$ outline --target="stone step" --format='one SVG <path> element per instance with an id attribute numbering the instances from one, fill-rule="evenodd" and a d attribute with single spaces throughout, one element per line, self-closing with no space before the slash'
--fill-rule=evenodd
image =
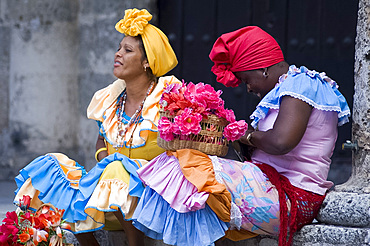
<path id="1" fill-rule="evenodd" d="M 317 224 L 312 224 L 303 227 L 295 236 L 293 242 L 293 246 L 363 246 L 370 245 L 370 228 L 357 228 Z M 101 246 L 115 246 L 120 245 L 129 246 L 123 231 L 108 231 L 101 230 L 94 233 Z M 222 246 L 278 246 L 278 238 L 269 236 L 262 235 L 254 238 L 236 242 L 229 240 L 222 240 Z M 150 238 L 145 238 L 145 245 L 150 246 L 168 246 L 168 245 L 159 240 L 155 240 Z M 72 233 L 68 232 L 66 234 L 67 242 L 71 243 L 78 246 L 78 242 Z"/>

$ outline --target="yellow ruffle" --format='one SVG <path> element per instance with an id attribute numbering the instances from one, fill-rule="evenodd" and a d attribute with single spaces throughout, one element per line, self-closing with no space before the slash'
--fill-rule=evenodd
<path id="1" fill-rule="evenodd" d="M 111 85 L 96 92 L 87 110 L 87 117 L 90 119 L 96 120 L 101 122 L 102 126 L 99 133 L 104 136 L 107 142 L 113 146 L 116 142 L 116 137 L 118 133 L 118 118 L 116 114 L 116 107 L 117 109 L 116 101 L 118 97 L 123 91 L 125 88 L 125 82 L 122 80 L 117 80 Z M 142 114 L 143 120 L 142 122 L 138 123 L 133 135 L 133 142 L 131 147 L 132 149 L 144 146 L 146 143 L 149 136 L 149 132 L 157 132 L 157 128 L 159 117 L 159 110 L 160 108 L 159 101 L 164 90 L 165 84 L 181 83 L 176 77 L 172 76 L 160 77 L 157 85 L 153 91 L 147 98 L 143 106 Z M 128 129 L 124 138 L 124 147 L 129 148 L 128 142 L 134 129 L 134 125 Z M 159 150 L 161 151 L 157 153 L 163 152 L 163 150 Z"/>
<path id="2" fill-rule="evenodd" d="M 119 222 L 116 218 L 113 213 L 105 213 L 108 212 L 121 211 L 124 215 L 126 219 L 130 219 L 132 216 L 137 204 L 137 198 L 130 196 L 128 191 L 130 176 L 120 161 L 114 161 L 107 166 L 102 174 L 98 183 L 86 206 L 85 211 L 89 216 L 88 216 L 87 220 L 78 222 L 75 230 L 80 231 L 93 230 L 100 227 L 104 224 L 104 229 L 109 230 L 123 230 Z"/>

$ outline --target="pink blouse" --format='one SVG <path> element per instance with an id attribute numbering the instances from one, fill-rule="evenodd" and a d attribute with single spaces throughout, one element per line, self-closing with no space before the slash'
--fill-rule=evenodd
<path id="1" fill-rule="evenodd" d="M 252 156 L 252 161 L 269 164 L 273 167 L 281 174 L 288 178 L 294 186 L 322 195 L 334 184 L 330 181 L 327 181 L 327 178 L 331 161 L 330 157 L 332 156 L 337 136 L 338 113 L 333 111 L 325 111 L 313 108 L 305 134 L 298 145 L 288 153 L 283 155 L 274 155 L 268 154 L 261 150 L 256 149 Z M 272 128 L 278 114 L 278 109 L 270 109 L 266 117 L 258 122 L 258 129 L 261 131 L 266 131 Z"/>

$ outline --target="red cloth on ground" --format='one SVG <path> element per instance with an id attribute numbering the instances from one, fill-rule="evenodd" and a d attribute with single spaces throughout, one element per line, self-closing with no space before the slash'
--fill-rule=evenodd
<path id="1" fill-rule="evenodd" d="M 272 167 L 266 164 L 256 164 L 266 175 L 270 181 L 277 189 L 279 194 L 280 212 L 279 242 L 279 246 L 291 245 L 294 233 L 305 225 L 311 223 L 316 216 L 326 195 L 319 195 L 293 186 L 287 178 L 279 173 Z M 291 203 L 290 215 L 287 211 L 286 196 L 288 197 Z M 289 230 L 289 237 L 288 234 L 288 228 Z"/>
<path id="2" fill-rule="evenodd" d="M 217 39 L 209 55 L 210 59 L 215 63 L 211 70 L 217 77 L 217 81 L 227 86 L 235 87 L 239 85 L 240 81 L 235 76 L 233 72 L 253 70 L 268 67 L 285 60 L 279 45 L 274 38 L 257 26 L 248 26 L 232 32 L 224 34 Z"/>

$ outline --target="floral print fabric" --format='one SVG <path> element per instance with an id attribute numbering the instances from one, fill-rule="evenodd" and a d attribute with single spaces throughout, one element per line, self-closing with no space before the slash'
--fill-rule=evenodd
<path id="1" fill-rule="evenodd" d="M 217 158 L 219 166 L 221 163 L 221 168 L 217 171 L 216 176 L 221 176 L 223 183 L 231 194 L 233 203 L 238 207 L 241 213 L 241 220 L 234 220 L 239 221 L 237 225 L 233 225 L 232 227 L 240 228 L 259 234 L 278 235 L 279 231 L 280 218 L 279 213 L 280 209 L 278 193 L 277 189 L 272 185 L 268 179 L 257 166 L 250 162 L 245 162 L 243 163 L 229 159 Z M 288 204 L 288 211 L 290 207 Z"/>

